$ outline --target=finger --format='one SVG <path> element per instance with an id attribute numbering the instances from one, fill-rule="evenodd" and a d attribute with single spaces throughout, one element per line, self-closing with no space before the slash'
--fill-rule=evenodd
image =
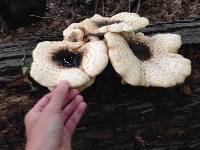
<path id="1" fill-rule="evenodd" d="M 53 91 L 43 96 L 33 107 L 30 111 L 38 112 L 42 112 L 43 110 L 48 104 L 53 94 Z"/>
<path id="2" fill-rule="evenodd" d="M 71 136 L 74 132 L 76 128 L 76 127 L 78 124 L 80 120 L 83 115 L 83 114 L 85 111 L 87 106 L 85 102 L 81 102 L 78 106 L 75 111 L 66 123 L 65 126 L 65 127 L 71 134 Z"/>
<path id="3" fill-rule="evenodd" d="M 64 121 L 65 123 L 76 109 L 78 105 L 82 102 L 83 102 L 83 97 L 79 95 L 78 95 L 71 101 L 72 102 L 68 104 L 63 110 L 64 117 Z"/>
<path id="4" fill-rule="evenodd" d="M 47 106 L 46 109 L 52 113 L 58 113 L 62 112 L 62 108 L 63 104 L 66 99 L 67 96 L 69 92 L 70 86 L 69 88 L 69 83 L 66 81 L 61 81 L 58 85 L 57 87 L 53 93 L 51 100 Z"/>
<path id="5" fill-rule="evenodd" d="M 69 94 L 68 94 L 66 99 L 63 104 L 63 108 L 65 108 L 68 103 L 76 96 L 79 94 L 79 90 L 75 89 L 71 89 L 69 92 Z"/>

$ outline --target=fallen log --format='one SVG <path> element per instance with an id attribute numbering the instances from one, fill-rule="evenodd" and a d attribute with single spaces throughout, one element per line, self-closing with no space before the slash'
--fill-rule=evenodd
<path id="1" fill-rule="evenodd" d="M 38 42 L 48 40 L 52 41 L 55 40 L 60 40 L 62 39 L 62 35 L 58 34 L 59 35 L 49 34 L 43 34 L 39 35 L 31 35 L 26 37 L 28 38 L 20 39 L 19 40 L 19 41 L 15 43 L 1 43 L 0 46 L 0 82 L 5 82 L 12 81 L 20 77 L 21 75 L 20 71 L 21 67 L 21 61 L 24 55 L 26 55 L 30 56 L 32 51 Z M 167 32 L 180 34 L 182 38 L 183 42 L 183 45 L 194 44 L 199 44 L 200 42 L 200 19 L 195 19 L 191 21 L 174 22 L 168 23 L 163 23 L 152 25 L 146 28 L 141 32 L 143 32 L 147 35 L 151 35 L 157 33 L 165 33 Z"/>
<path id="2" fill-rule="evenodd" d="M 109 150 L 132 150 L 142 150 L 149 149 L 149 150 L 184 149 L 190 150 L 200 148 L 200 134 L 199 132 L 200 126 L 200 53 L 199 49 L 200 45 L 200 19 L 196 19 L 188 21 L 163 23 L 152 25 L 142 31 L 149 36 L 156 33 L 163 33 L 167 32 L 174 33 L 178 33 L 182 36 L 183 44 L 180 53 L 192 61 L 192 75 L 188 78 L 184 84 L 167 89 L 163 88 L 154 88 L 134 87 L 121 85 L 119 77 L 112 68 L 110 64 L 107 68 L 97 79 L 94 85 L 83 93 L 85 100 L 88 104 L 88 109 L 77 130 L 73 140 L 73 149 L 78 150 L 98 150 L 102 149 Z M 31 35 L 14 43 L 0 43 L 0 81 L 1 85 L 0 94 L 0 149 L 23 149 L 25 141 L 23 121 L 24 115 L 31 107 L 47 90 L 45 89 L 35 92 L 31 91 L 29 84 L 22 78 L 21 69 L 21 61 L 25 54 L 30 58 L 32 50 L 39 41 L 50 40 L 62 40 L 62 35 L 43 34 L 39 35 Z"/>

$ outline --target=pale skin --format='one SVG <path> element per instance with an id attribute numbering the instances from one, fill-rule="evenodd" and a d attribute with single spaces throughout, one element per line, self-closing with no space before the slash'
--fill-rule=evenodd
<path id="1" fill-rule="evenodd" d="M 78 90 L 70 88 L 69 82 L 63 81 L 58 84 L 57 88 L 40 99 L 26 115 L 25 117 L 26 137 L 27 137 L 26 150 L 71 150 L 71 139 L 76 127 L 80 120 L 87 106 L 83 99 Z"/>

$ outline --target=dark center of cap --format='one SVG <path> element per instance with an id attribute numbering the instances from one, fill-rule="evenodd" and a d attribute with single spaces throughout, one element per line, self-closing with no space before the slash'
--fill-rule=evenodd
<path id="1" fill-rule="evenodd" d="M 77 53 L 71 52 L 67 50 L 61 50 L 57 52 L 52 55 L 52 60 L 59 65 L 67 68 L 77 67 L 77 69 L 80 65 L 82 60 L 82 55 L 81 53 Z"/>
<path id="2" fill-rule="evenodd" d="M 105 21 L 107 20 L 103 21 L 95 22 L 98 27 L 100 28 L 100 27 L 114 24 L 122 22 L 120 20 L 114 21 Z"/>
<path id="3" fill-rule="evenodd" d="M 139 60 L 146 61 L 150 59 L 151 57 L 151 55 L 150 48 L 146 45 L 144 43 L 135 41 L 136 42 L 132 41 L 128 41 L 129 46 L 132 50 L 134 54 Z"/>

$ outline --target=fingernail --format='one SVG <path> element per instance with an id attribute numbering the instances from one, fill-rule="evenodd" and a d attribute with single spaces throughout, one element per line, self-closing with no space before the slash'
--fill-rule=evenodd
<path id="1" fill-rule="evenodd" d="M 64 80 L 65 81 L 60 81 L 58 85 L 59 86 L 66 86 L 64 87 L 69 86 L 70 86 L 69 82 Z"/>
<path id="2" fill-rule="evenodd" d="M 79 93 L 81 92 L 77 89 L 73 89 L 78 93 Z"/>
<path id="3" fill-rule="evenodd" d="M 81 106 L 82 109 L 85 108 L 83 109 L 87 108 L 87 103 L 85 102 L 81 102 L 80 108 Z"/>

